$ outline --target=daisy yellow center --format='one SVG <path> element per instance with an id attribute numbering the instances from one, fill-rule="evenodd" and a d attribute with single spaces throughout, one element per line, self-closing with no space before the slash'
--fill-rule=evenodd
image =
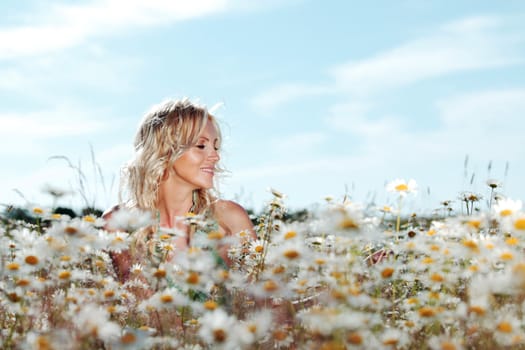
<path id="1" fill-rule="evenodd" d="M 331 276 L 338 280 L 339 279 L 340 279 L 345 276 L 344 275 L 343 272 L 337 271 L 333 271 L 330 273 L 330 277 Z"/>
<path id="2" fill-rule="evenodd" d="M 14 271 L 19 270 L 20 266 L 18 263 L 13 263 L 15 262 L 7 264 L 7 266 L 6 266 L 8 270 Z"/>
<path id="3" fill-rule="evenodd" d="M 194 285 L 199 283 L 200 277 L 199 279 L 199 274 L 195 272 L 191 272 L 188 276 L 186 280 L 186 281 L 188 284 L 192 284 Z"/>
<path id="4" fill-rule="evenodd" d="M 440 246 L 435 244 L 433 244 L 430 246 L 430 250 L 434 251 L 438 251 L 440 250 Z"/>
<path id="5" fill-rule="evenodd" d="M 430 307 L 422 307 L 418 312 L 421 317 L 433 317 L 436 313 L 434 309 Z"/>
<path id="6" fill-rule="evenodd" d="M 229 278 L 229 272 L 226 270 L 221 270 L 219 273 L 219 277 L 223 279 L 225 279 Z"/>
<path id="7" fill-rule="evenodd" d="M 520 230 L 525 230 L 525 218 L 520 218 L 515 221 L 514 224 L 515 229 Z"/>
<path id="8" fill-rule="evenodd" d="M 475 229 L 479 229 L 481 226 L 481 221 L 477 220 L 471 220 L 467 222 L 467 224 L 468 226 L 473 228 Z"/>
<path id="9" fill-rule="evenodd" d="M 388 267 L 384 269 L 383 269 L 381 273 L 382 278 L 390 278 L 393 274 L 395 270 L 393 268 L 389 267 Z"/>
<path id="10" fill-rule="evenodd" d="M 295 259 L 299 257 L 300 255 L 298 251 L 293 249 L 288 249 L 290 250 L 286 250 L 283 254 L 286 258 L 291 259 Z"/>
<path id="11" fill-rule="evenodd" d="M 70 278 L 71 276 L 71 272 L 67 271 L 61 271 L 58 275 L 59 279 L 61 279 L 65 280 Z"/>
<path id="12" fill-rule="evenodd" d="M 67 226 L 64 230 L 64 232 L 68 234 L 69 235 L 73 235 L 77 233 L 78 233 L 78 229 L 74 227 L 70 226 Z"/>
<path id="13" fill-rule="evenodd" d="M 404 183 L 400 184 L 399 183 L 396 187 L 395 185 L 395 190 L 400 192 L 403 191 L 407 191 L 408 189 L 408 185 Z"/>
<path id="14" fill-rule="evenodd" d="M 160 301 L 165 304 L 173 302 L 173 297 L 171 295 L 167 294 L 160 296 Z"/>
<path id="15" fill-rule="evenodd" d="M 407 301 L 408 304 L 416 304 L 420 301 L 416 298 L 409 298 Z"/>
<path id="16" fill-rule="evenodd" d="M 441 350 L 456 350 L 457 348 L 454 343 L 449 342 L 445 341 L 441 343 Z"/>
<path id="17" fill-rule="evenodd" d="M 248 328 L 247 326 L 249 332 L 251 333 L 255 333 L 257 330 L 257 326 L 254 324 L 250 324 L 249 326 L 248 324 Z"/>
<path id="18" fill-rule="evenodd" d="M 429 296 L 430 299 L 434 299 L 436 300 L 440 299 L 440 295 L 439 292 L 429 292 L 428 296 Z"/>
<path id="19" fill-rule="evenodd" d="M 297 235 L 296 231 L 288 231 L 285 235 L 284 237 L 286 240 L 296 237 Z"/>
<path id="20" fill-rule="evenodd" d="M 407 243 L 406 246 L 407 249 L 411 249 L 411 250 L 416 248 L 416 244 L 412 241 L 411 241 Z"/>
<path id="21" fill-rule="evenodd" d="M 167 273 L 166 272 L 164 269 L 160 269 L 156 270 L 153 274 L 153 276 L 159 279 L 164 278 L 165 278 Z"/>
<path id="22" fill-rule="evenodd" d="M 24 287 L 30 285 L 30 281 L 26 279 L 19 279 L 18 281 L 17 279 L 16 285 L 22 287 Z"/>
<path id="23" fill-rule="evenodd" d="M 363 340 L 363 338 L 359 333 L 355 332 L 348 334 L 347 339 L 348 343 L 352 344 L 353 345 L 358 345 L 362 344 Z"/>
<path id="24" fill-rule="evenodd" d="M 428 264 L 426 265 L 434 263 L 434 259 L 433 259 L 430 257 L 425 257 L 422 261 L 423 264 Z"/>
<path id="25" fill-rule="evenodd" d="M 329 341 L 324 343 L 320 346 L 319 350 L 345 350 L 346 348 L 346 346 L 340 342 L 338 341 Z"/>
<path id="26" fill-rule="evenodd" d="M 285 331 L 281 330 L 277 330 L 273 332 L 273 338 L 278 341 L 282 341 L 286 339 L 287 337 L 287 333 Z"/>
<path id="27" fill-rule="evenodd" d="M 93 216 L 89 215 L 86 216 L 85 217 L 84 215 L 83 220 L 90 223 L 94 223 L 95 222 L 95 218 Z"/>
<path id="28" fill-rule="evenodd" d="M 269 292 L 272 292 L 278 289 L 278 287 L 277 283 L 272 280 L 269 280 L 264 283 L 264 289 Z"/>
<path id="29" fill-rule="evenodd" d="M 33 209 L 33 213 L 38 214 L 42 214 L 44 213 L 43 209 L 36 207 Z"/>
<path id="30" fill-rule="evenodd" d="M 351 295 L 356 296 L 360 295 L 361 293 L 360 289 L 356 287 L 350 287 L 348 291 Z"/>
<path id="31" fill-rule="evenodd" d="M 215 301 L 211 300 L 208 300 L 203 303 L 204 308 L 208 310 L 215 310 L 218 306 L 218 305 Z"/>
<path id="32" fill-rule="evenodd" d="M 53 349 L 53 347 L 50 343 L 47 337 L 43 336 L 38 336 L 36 343 L 38 349 L 44 350 Z"/>
<path id="33" fill-rule="evenodd" d="M 216 329 L 213 331 L 213 335 L 215 342 L 221 343 L 225 341 L 227 337 L 227 333 L 222 329 Z"/>
<path id="34" fill-rule="evenodd" d="M 464 240 L 463 243 L 464 246 L 473 250 L 477 250 L 478 249 L 478 245 L 475 241 L 471 240 Z"/>
<path id="35" fill-rule="evenodd" d="M 513 212 L 512 210 L 508 209 L 504 209 L 499 212 L 499 215 L 503 217 L 510 216 Z"/>
<path id="36" fill-rule="evenodd" d="M 497 328 L 500 332 L 505 333 L 511 333 L 513 330 L 513 328 L 510 322 L 505 321 L 501 321 L 497 326 Z"/>
<path id="37" fill-rule="evenodd" d="M 18 294 L 13 292 L 14 293 L 8 293 L 7 295 L 8 299 L 12 302 L 18 302 L 22 299 Z"/>
<path id="38" fill-rule="evenodd" d="M 437 273 L 435 273 L 431 275 L 431 280 L 435 282 L 442 282 L 444 281 L 444 277 L 441 275 Z"/>
<path id="39" fill-rule="evenodd" d="M 115 292 L 112 290 L 108 290 L 104 292 L 104 297 L 107 298 L 111 298 L 115 296 Z"/>
<path id="40" fill-rule="evenodd" d="M 503 252 L 500 256 L 501 259 L 506 261 L 511 260 L 512 260 L 514 256 L 513 255 L 511 252 Z"/>
<path id="41" fill-rule="evenodd" d="M 208 239 L 213 240 L 218 240 L 223 238 L 224 236 L 224 234 L 218 231 L 211 231 L 208 235 Z"/>
<path id="42" fill-rule="evenodd" d="M 346 295 L 342 292 L 338 290 L 333 290 L 331 293 L 332 298 L 339 300 L 342 300 L 346 298 Z"/>
<path id="43" fill-rule="evenodd" d="M 484 315 L 486 311 L 483 307 L 474 305 L 469 308 L 469 311 L 476 314 L 480 316 Z"/>
<path id="44" fill-rule="evenodd" d="M 262 245 L 258 245 L 256 246 L 255 246 L 254 250 L 256 251 L 254 252 L 260 253 L 262 252 L 264 248 L 263 247 Z"/>
<path id="45" fill-rule="evenodd" d="M 65 300 L 70 303 L 75 304 L 77 303 L 77 298 L 73 297 L 67 297 Z"/>
<path id="46" fill-rule="evenodd" d="M 272 272 L 275 274 L 280 274 L 284 272 L 285 272 L 285 267 L 281 265 L 279 265 L 274 268 Z"/>
<path id="47" fill-rule="evenodd" d="M 120 340 L 121 344 L 122 344 L 126 345 L 135 343 L 137 340 L 136 336 L 132 333 L 130 333 L 128 332 L 123 335 Z"/>
<path id="48" fill-rule="evenodd" d="M 394 338 L 390 338 L 392 339 L 387 339 L 383 341 L 384 346 L 385 345 L 394 346 L 398 343 L 398 339 Z"/>
<path id="49" fill-rule="evenodd" d="M 505 240 L 505 242 L 508 246 L 509 245 L 513 246 L 518 244 L 519 243 L 519 239 L 515 237 L 510 237 Z"/>
<path id="50" fill-rule="evenodd" d="M 352 219 L 348 217 L 345 217 L 340 221 L 338 226 L 342 229 L 356 229 L 359 227 L 357 223 Z"/>

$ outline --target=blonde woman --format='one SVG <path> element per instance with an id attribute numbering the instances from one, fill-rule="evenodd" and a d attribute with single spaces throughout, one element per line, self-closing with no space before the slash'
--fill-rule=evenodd
<path id="1" fill-rule="evenodd" d="M 131 162 L 125 167 L 122 180 L 127 193 L 127 201 L 104 214 L 104 219 L 109 220 L 120 207 L 135 208 L 151 212 L 156 224 L 142 237 L 136 237 L 137 244 L 147 243 L 149 235 L 159 229 L 178 233 L 173 238 L 174 254 L 179 254 L 193 245 L 195 237 L 195 230 L 186 218 L 195 215 L 210 217 L 215 223 L 215 229 L 222 235 L 233 235 L 243 231 L 255 239 L 254 227 L 244 208 L 233 201 L 219 199 L 213 192 L 216 174 L 222 170 L 219 165 L 220 157 L 221 133 L 215 117 L 209 113 L 206 108 L 187 99 L 169 100 L 155 106 L 145 115 L 137 132 L 134 143 L 135 155 Z M 115 267 L 121 281 L 126 281 L 129 277 L 129 271 L 132 263 L 141 261 L 135 254 L 140 254 L 141 249 L 137 249 L 139 253 L 131 253 L 127 251 L 112 256 Z M 225 263 L 229 264 L 226 247 L 222 247 L 218 253 Z"/>

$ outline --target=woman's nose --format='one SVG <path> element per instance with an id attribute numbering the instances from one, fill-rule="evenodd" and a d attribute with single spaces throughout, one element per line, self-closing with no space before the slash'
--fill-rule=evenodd
<path id="1" fill-rule="evenodd" d="M 211 159 L 216 160 L 214 161 L 218 161 L 220 160 L 220 156 L 218 151 L 214 149 L 213 149 L 210 154 L 209 157 Z"/>

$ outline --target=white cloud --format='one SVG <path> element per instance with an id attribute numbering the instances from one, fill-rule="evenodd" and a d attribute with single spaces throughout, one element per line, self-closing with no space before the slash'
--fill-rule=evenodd
<path id="1" fill-rule="evenodd" d="M 332 91 L 331 87 L 303 84 L 297 84 L 285 84 L 274 87 L 256 96 L 252 100 L 252 105 L 257 109 L 265 111 L 270 110 L 280 105 L 296 98 L 310 96 L 317 96 L 331 93 Z"/>
<path id="2" fill-rule="evenodd" d="M 87 90 L 124 94 L 139 86 L 134 80 L 135 76 L 128 73 L 138 70 L 141 66 L 137 59 L 132 57 L 124 57 L 110 53 L 98 47 L 92 46 L 64 55 L 57 55 L 27 59 L 21 59 L 3 65 L 0 69 L 0 76 L 5 77 L 0 83 L 0 92 L 5 91 L 9 93 L 22 94 L 26 99 L 48 104 L 51 101 L 64 101 Z"/>
<path id="3" fill-rule="evenodd" d="M 330 68 L 332 82 L 323 84 L 286 82 L 262 92 L 253 99 L 253 105 L 257 108 L 268 109 L 277 107 L 294 99 L 326 94 L 350 94 L 355 97 L 362 99 L 384 91 L 453 73 L 505 66 L 524 62 L 522 48 L 524 40 L 519 34 L 523 32 L 523 25 L 513 26 L 515 19 L 485 16 L 476 16 L 448 23 L 436 30 L 434 34 L 407 42 L 391 49 L 361 60 L 353 60 Z M 513 23 L 508 24 L 506 20 Z"/>
<path id="4" fill-rule="evenodd" d="M 450 23 L 433 35 L 410 42 L 362 61 L 349 62 L 334 68 L 333 73 L 337 86 L 341 89 L 357 95 L 366 95 L 377 92 L 382 91 L 455 72 L 496 67 L 524 61 L 520 54 L 515 48 L 517 43 L 506 40 L 512 35 L 505 33 L 496 33 L 501 23 L 497 18 L 485 17 L 471 17 L 456 22 Z"/>
<path id="5" fill-rule="evenodd" d="M 525 145 L 522 134 L 525 129 L 525 122 L 522 118 L 525 113 L 525 91 L 521 89 L 509 90 L 487 90 L 450 97 L 437 103 L 438 125 L 431 129 L 423 130 L 417 128 L 405 119 L 386 116 L 371 119 L 365 114 L 368 110 L 365 106 L 341 104 L 333 108 L 328 118 L 339 131 L 348 133 L 359 138 L 358 148 L 339 148 L 326 151 L 332 156 L 301 161 L 291 152 L 277 163 L 266 163 L 246 169 L 232 169 L 234 183 L 252 183 L 254 188 L 276 187 L 294 199 L 293 205 L 304 204 L 314 194 L 321 198 L 329 192 L 335 195 L 342 194 L 344 184 L 355 183 L 359 197 L 362 201 L 367 193 L 377 191 L 385 201 L 384 183 L 398 177 L 415 178 L 421 186 L 421 197 L 429 201 L 421 205 L 436 208 L 441 200 L 454 199 L 461 190 L 471 189 L 486 194 L 487 187 L 484 182 L 488 176 L 486 166 L 491 160 L 494 164 L 492 177 L 504 180 L 504 169 L 506 162 L 510 163 L 510 174 L 507 180 L 506 194 L 518 199 L 525 199 L 525 192 L 521 184 L 525 168 L 523 161 Z M 471 160 L 469 178 L 474 172 L 476 180 L 472 188 L 465 188 L 469 183 L 463 177 L 463 160 L 467 154 Z M 427 186 L 431 191 L 431 197 L 426 195 Z M 262 199 L 258 198 L 253 202 L 258 203 Z M 313 185 L 308 186 L 305 181 Z"/>
<path id="6" fill-rule="evenodd" d="M 308 152 L 317 147 L 321 144 L 326 140 L 326 134 L 322 132 L 307 132 L 289 135 L 283 137 L 274 139 L 270 142 L 275 150 L 280 153 L 286 153 L 291 152 L 296 153 L 301 153 Z"/>
<path id="7" fill-rule="evenodd" d="M 31 23 L 23 26 L 0 29 L 0 59 L 11 59 L 22 56 L 42 54 L 68 48 L 84 43 L 87 39 L 97 36 L 113 35 L 118 32 L 138 27 L 153 26 L 158 26 L 174 21 L 186 20 L 224 11 L 228 5 L 228 0 L 197 0 L 193 1 L 175 0 L 153 0 L 149 1 L 135 0 L 99 0 L 86 3 L 73 5 L 67 4 L 56 5 L 47 9 L 46 13 L 38 13 L 28 16 L 26 22 Z"/>
<path id="8" fill-rule="evenodd" d="M 332 128 L 339 131 L 349 132 L 360 138 L 381 138 L 389 134 L 400 134 L 401 128 L 396 118 L 390 117 L 383 117 L 379 119 L 370 119 L 369 114 L 372 108 L 368 103 L 354 102 L 343 103 L 333 106 L 330 113 L 326 118 L 328 125 Z"/>
<path id="9" fill-rule="evenodd" d="M 21 113 L 8 113 L 0 114 L 0 137 L 10 137 L 16 134 L 16 138 L 22 141 L 28 138 L 48 139 L 63 136 L 71 136 L 87 134 L 102 131 L 110 125 L 106 121 L 98 120 L 77 110 L 57 109 L 59 110 L 37 112 Z"/>
<path id="10" fill-rule="evenodd" d="M 525 124 L 523 117 L 525 114 L 525 89 L 510 89 L 508 90 L 494 90 L 471 93 L 445 100 L 437 103 L 438 108 L 441 110 L 442 119 L 445 124 L 451 127 L 471 128 L 479 126 L 491 130 L 504 128 L 507 131 L 517 130 L 519 125 Z"/>

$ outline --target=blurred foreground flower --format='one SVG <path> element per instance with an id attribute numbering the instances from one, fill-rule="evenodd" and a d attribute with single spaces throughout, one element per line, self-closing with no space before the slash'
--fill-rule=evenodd
<path id="1" fill-rule="evenodd" d="M 416 193 L 417 191 L 417 184 L 415 180 L 411 179 L 407 181 L 403 179 L 396 179 L 387 184 L 386 188 L 388 192 L 391 192 L 398 193 L 402 196 L 405 196 L 410 193 Z"/>

